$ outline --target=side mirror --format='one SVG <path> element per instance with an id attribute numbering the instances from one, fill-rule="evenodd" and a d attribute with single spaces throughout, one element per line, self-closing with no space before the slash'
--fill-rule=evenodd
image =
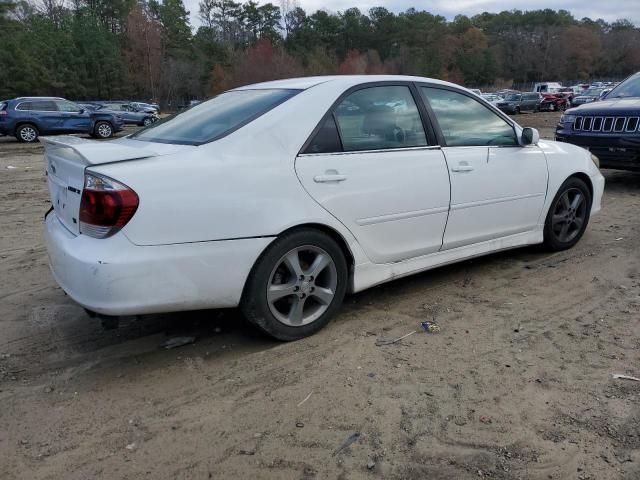
<path id="1" fill-rule="evenodd" d="M 78 113 L 81 114 L 85 113 L 86 110 L 83 108 L 81 108 Z"/>
<path id="2" fill-rule="evenodd" d="M 521 141 L 522 145 L 526 146 L 527 145 L 534 145 L 538 144 L 540 138 L 538 130 L 530 127 L 527 127 L 522 129 Z"/>

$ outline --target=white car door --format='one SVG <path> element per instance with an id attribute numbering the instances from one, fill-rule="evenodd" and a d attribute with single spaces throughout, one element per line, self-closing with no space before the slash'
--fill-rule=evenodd
<path id="1" fill-rule="evenodd" d="M 545 155 L 536 145 L 520 146 L 515 130 L 503 117 L 471 96 L 451 89 L 432 87 L 421 87 L 441 132 L 441 140 L 451 175 L 451 209 L 444 236 L 443 249 L 449 249 L 533 230 L 538 224 L 547 192 L 548 172 Z"/>
<path id="2" fill-rule="evenodd" d="M 349 93 L 332 112 L 328 113 L 296 159 L 296 172 L 303 186 L 312 197 L 351 231 L 373 263 L 393 262 L 438 251 L 441 247 L 450 201 L 449 177 L 443 153 L 439 147 L 430 146 L 423 122 L 426 114 L 421 115 L 409 85 L 382 85 L 363 87 Z"/>

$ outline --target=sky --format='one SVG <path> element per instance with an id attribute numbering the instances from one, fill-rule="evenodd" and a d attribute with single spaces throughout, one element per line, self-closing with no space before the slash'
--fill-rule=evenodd
<path id="1" fill-rule="evenodd" d="M 589 17 L 593 19 L 601 18 L 609 22 L 619 19 L 626 19 L 640 26 L 640 0 L 490 0 L 432 0 L 428 1 L 396 0 L 298 0 L 301 7 L 308 12 L 313 12 L 319 9 L 324 9 L 334 12 L 343 11 L 354 6 L 365 12 L 375 6 L 383 6 L 389 10 L 397 13 L 413 7 L 419 10 L 426 10 L 432 13 L 442 15 L 448 19 L 452 19 L 459 14 L 470 16 L 486 11 L 495 12 L 514 9 L 527 10 L 549 8 L 557 10 L 562 9 L 568 10 L 577 18 Z M 191 13 L 191 24 L 197 27 L 201 23 L 198 18 L 198 8 L 199 0 L 184 0 L 185 5 Z M 280 5 L 280 0 L 270 0 L 273 4 Z M 268 3 L 262 0 L 257 3 Z"/>

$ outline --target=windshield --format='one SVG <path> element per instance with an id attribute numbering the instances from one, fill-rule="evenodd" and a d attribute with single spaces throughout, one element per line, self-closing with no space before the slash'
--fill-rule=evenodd
<path id="1" fill-rule="evenodd" d="M 225 92 L 205 102 L 199 104 L 183 112 L 156 123 L 134 134 L 129 138 L 153 142 L 192 145 L 200 145 L 217 139 L 250 122 L 297 94 L 300 90 L 282 89 L 258 89 L 256 90 L 240 90 Z"/>
<path id="2" fill-rule="evenodd" d="M 640 72 L 628 78 L 608 93 L 607 98 L 635 97 L 640 97 Z"/>
<path id="3" fill-rule="evenodd" d="M 505 100 L 510 101 L 517 101 L 521 100 L 521 95 L 514 94 L 510 94 L 505 97 Z"/>
<path id="4" fill-rule="evenodd" d="M 589 89 L 583 92 L 582 95 L 587 96 L 599 96 L 603 89 L 597 88 L 593 88 L 595 89 Z"/>

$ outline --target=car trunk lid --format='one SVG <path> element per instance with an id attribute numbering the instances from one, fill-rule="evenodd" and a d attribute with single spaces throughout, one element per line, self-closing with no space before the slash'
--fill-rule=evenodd
<path id="1" fill-rule="evenodd" d="M 125 139 L 107 142 L 98 141 L 69 136 L 42 138 L 45 148 L 45 165 L 49 192 L 54 211 L 61 222 L 69 231 L 76 235 L 80 234 L 79 225 L 79 216 L 84 180 L 85 169 L 90 166 L 142 159 L 175 153 L 181 150 L 196 148 L 189 146 L 151 143 Z"/>

